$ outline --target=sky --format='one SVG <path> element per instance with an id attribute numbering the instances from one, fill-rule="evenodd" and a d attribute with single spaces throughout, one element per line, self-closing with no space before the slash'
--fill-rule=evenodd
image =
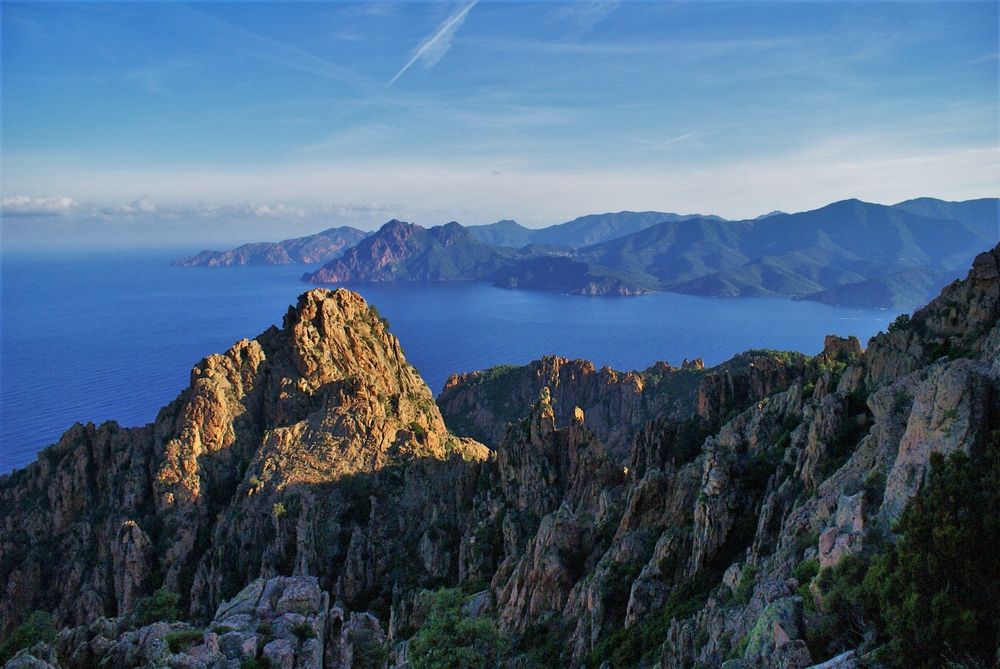
<path id="1" fill-rule="evenodd" d="M 921 195 L 956 200 L 1000 195 L 1000 123 L 998 113 L 998 3 L 872 2 L 499 2 L 463 0 L 459 2 L 295 3 L 2 3 L 2 120 L 0 142 L 3 212 L 0 242 L 6 250 L 67 246 L 215 246 L 298 236 L 339 224 L 371 229 L 394 217 L 429 226 L 453 220 L 479 225 L 510 218 L 535 228 L 603 211 L 654 210 L 748 218 L 773 210 L 800 211 L 850 197 L 886 204 Z"/>

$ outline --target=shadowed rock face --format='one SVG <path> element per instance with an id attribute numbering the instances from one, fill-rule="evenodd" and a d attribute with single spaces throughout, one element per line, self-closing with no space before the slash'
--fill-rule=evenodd
<path id="1" fill-rule="evenodd" d="M 627 455 L 632 434 L 654 416 L 665 414 L 680 416 L 689 414 L 694 406 L 693 392 L 701 376 L 694 370 L 681 370 L 662 363 L 644 372 L 619 372 L 606 367 L 598 369 L 590 361 L 565 359 L 559 356 L 548 356 L 522 367 L 500 367 L 480 372 L 452 375 L 438 399 L 438 403 L 450 429 L 457 434 L 467 435 L 494 446 L 500 443 L 510 425 L 525 417 L 529 408 L 545 387 L 550 390 L 556 424 L 563 426 L 575 421 L 575 408 L 582 409 L 586 426 L 597 434 L 615 456 L 624 459 Z"/>
<path id="2" fill-rule="evenodd" d="M 306 293 L 278 328 L 199 363 L 189 388 L 146 429 L 76 426 L 29 467 L 0 480 L 0 567 L 3 623 L 8 629 L 34 607 L 53 610 L 61 624 L 82 624 L 13 661 L 32 667 L 30 656 L 59 667 L 130 666 L 163 660 L 165 635 L 184 626 L 161 624 L 131 630 L 128 618 L 96 619 L 123 613 L 162 582 L 181 593 L 194 620 L 226 622 L 227 631 L 202 633 L 174 666 L 220 666 L 259 642 L 261 620 L 275 629 L 258 652 L 282 667 L 319 666 L 308 635 L 286 635 L 288 623 L 305 622 L 315 633 L 327 666 L 352 666 L 360 638 L 386 649 L 393 667 L 405 661 L 405 641 L 427 616 L 425 588 L 478 584 L 474 610 L 492 618 L 518 642 L 541 636 L 560 650 L 558 666 L 586 666 L 607 640 L 638 629 L 651 641 L 640 651 L 660 666 L 805 667 L 832 658 L 804 642 L 812 624 L 794 568 L 810 558 L 827 568 L 867 548 L 873 528 L 884 532 L 923 485 L 932 452 L 979 454 L 1000 424 L 999 248 L 978 258 L 968 278 L 861 351 L 859 342 L 832 338 L 816 358 L 750 351 L 713 370 L 681 370 L 697 376 L 684 419 L 652 413 L 629 440 L 628 468 L 608 452 L 599 434 L 615 421 L 589 423 L 593 409 L 558 400 L 593 397 L 600 407 L 651 405 L 622 403 L 622 389 L 647 389 L 643 375 L 627 380 L 557 359 L 514 370 L 510 390 L 522 407 L 485 402 L 479 417 L 519 411 L 491 454 L 480 444 L 449 435 L 427 389 L 404 360 L 398 344 L 360 297 L 345 291 Z M 482 391 L 468 378 L 454 386 L 475 400 Z M 524 369 L 540 369 L 556 389 L 528 377 Z"/>
<path id="3" fill-rule="evenodd" d="M 450 430 L 491 445 L 499 444 L 510 425 L 526 416 L 527 409 L 545 387 L 551 391 L 556 425 L 568 425 L 576 420 L 575 409 L 582 410 L 584 424 L 602 440 L 610 454 L 623 463 L 628 461 L 633 439 L 647 423 L 655 419 L 683 420 L 695 413 L 707 422 L 717 421 L 726 414 L 785 388 L 804 373 L 806 356 L 762 351 L 750 351 L 710 369 L 705 369 L 702 360 L 686 361 L 678 368 L 661 361 L 643 371 L 620 372 L 607 367 L 598 369 L 590 361 L 548 356 L 524 366 L 509 366 L 451 376 L 437 401 Z"/>

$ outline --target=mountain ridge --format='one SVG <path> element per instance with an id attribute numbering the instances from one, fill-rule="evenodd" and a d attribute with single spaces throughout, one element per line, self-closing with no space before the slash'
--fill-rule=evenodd
<path id="1" fill-rule="evenodd" d="M 662 290 L 700 295 L 736 297 L 781 296 L 847 306 L 890 308 L 911 307 L 930 298 L 934 291 L 959 275 L 963 266 L 1000 235 L 996 222 L 997 198 L 952 202 L 930 198 L 918 198 L 887 206 L 846 199 L 809 211 L 790 214 L 777 211 L 749 220 L 732 221 L 713 216 L 627 211 L 583 216 L 565 223 L 534 230 L 507 219 L 490 225 L 464 227 L 456 222 L 427 228 L 394 219 L 349 248 L 339 249 L 323 268 L 303 275 L 303 280 L 322 285 L 354 281 L 432 281 L 483 280 L 501 287 L 589 295 L 640 295 Z M 284 249 L 249 245 L 224 254 L 206 252 L 174 264 L 227 264 L 272 255 L 281 262 L 288 260 Z M 304 246 L 311 237 L 288 241 Z"/>

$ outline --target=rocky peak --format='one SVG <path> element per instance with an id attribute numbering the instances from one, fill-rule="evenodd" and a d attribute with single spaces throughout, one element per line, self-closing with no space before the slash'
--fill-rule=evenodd
<path id="1" fill-rule="evenodd" d="M 824 340 L 824 347 L 820 355 L 822 359 L 828 361 L 851 362 L 856 360 L 862 355 L 863 351 L 859 340 L 856 336 L 842 337 L 835 335 L 827 335 Z"/>
<path id="2" fill-rule="evenodd" d="M 726 416 L 730 412 L 785 389 L 804 373 L 807 357 L 800 354 L 787 354 L 774 351 L 759 350 L 745 352 L 712 369 L 700 380 L 697 391 L 697 414 L 706 420 L 715 421 Z"/>
<path id="3" fill-rule="evenodd" d="M 342 257 L 332 260 L 315 272 L 305 274 L 302 279 L 314 283 L 336 283 L 353 280 L 367 281 L 382 280 L 393 275 L 398 269 L 397 265 L 411 253 L 410 246 L 414 244 L 414 238 L 427 231 L 420 226 L 394 219 L 386 223 L 374 234 L 366 238 L 345 252 Z"/>
<path id="4" fill-rule="evenodd" d="M 682 360 L 681 369 L 701 370 L 705 368 L 704 360 L 701 357 L 690 360 L 686 358 Z"/>
<path id="5" fill-rule="evenodd" d="M 428 231 L 438 239 L 440 243 L 446 247 L 460 241 L 473 242 L 474 238 L 467 228 L 457 222 L 452 221 L 441 226 L 433 227 Z"/>
<path id="6" fill-rule="evenodd" d="M 294 525 L 287 521 L 308 497 L 288 496 L 288 490 L 308 490 L 416 458 L 485 457 L 481 446 L 449 436 L 429 389 L 406 359 L 398 342 L 364 299 L 350 291 L 315 289 L 304 294 L 285 316 L 282 329 L 272 328 L 251 340 L 241 340 L 225 353 L 208 356 L 192 369 L 191 383 L 147 428 L 123 430 L 113 423 L 72 428 L 57 445 L 41 453 L 37 462 L 15 476 L 0 478 L 0 504 L 5 539 L 0 544 L 0 578 L 13 589 L 0 605 L 0 628 L 35 607 L 51 610 L 59 622 L 79 622 L 128 610 L 138 596 L 161 584 L 181 594 L 194 611 L 215 606 L 221 597 L 233 594 L 222 582 L 239 572 L 242 579 L 281 572 L 287 553 L 270 541 L 284 542 Z M 53 555 L 92 555 L 86 562 L 54 559 Z M 235 548 L 238 558 L 222 559 Z"/>
<path id="7" fill-rule="evenodd" d="M 415 224 L 399 220 L 400 219 L 391 219 L 381 226 L 378 233 L 386 233 L 395 234 L 399 232 L 412 231 L 421 227 Z"/>

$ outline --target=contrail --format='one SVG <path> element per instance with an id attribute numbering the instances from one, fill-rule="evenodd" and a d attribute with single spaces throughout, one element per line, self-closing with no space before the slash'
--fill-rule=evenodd
<path id="1" fill-rule="evenodd" d="M 472 0 L 468 5 L 458 12 L 450 17 L 442 24 L 434 35 L 428 39 L 419 47 L 411 58 L 395 75 L 386 86 L 389 87 L 419 59 L 430 49 L 437 45 L 441 40 L 450 36 L 457 28 L 471 9 L 477 4 L 479 0 Z"/>

